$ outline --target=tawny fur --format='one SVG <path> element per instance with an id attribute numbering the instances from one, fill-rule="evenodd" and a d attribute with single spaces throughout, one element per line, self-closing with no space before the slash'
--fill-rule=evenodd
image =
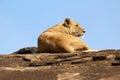
<path id="1" fill-rule="evenodd" d="M 88 44 L 86 44 L 79 38 L 77 37 L 83 36 L 85 32 L 84 28 L 79 24 L 76 22 L 68 18 L 67 17 L 64 21 L 64 22 L 58 24 L 52 27 L 45 31 L 39 36 L 38 41 L 38 48 L 39 52 L 44 52 L 42 53 L 46 52 L 59 53 L 72 53 L 78 51 L 92 50 L 86 45 Z"/>

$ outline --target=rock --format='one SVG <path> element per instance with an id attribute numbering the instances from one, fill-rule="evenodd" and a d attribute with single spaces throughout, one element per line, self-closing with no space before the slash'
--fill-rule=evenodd
<path id="1" fill-rule="evenodd" d="M 106 56 L 93 56 L 93 61 L 105 60 L 106 58 Z"/>
<path id="2" fill-rule="evenodd" d="M 120 61 L 119 57 L 120 53 L 120 50 L 104 50 L 89 52 L 77 52 L 73 54 L 67 53 L 39 53 L 37 52 L 37 48 L 30 47 L 28 48 L 24 48 L 19 50 L 13 54 L 4 55 L 0 55 L 0 80 L 40 80 L 119 80 L 120 76 Z"/>
<path id="3" fill-rule="evenodd" d="M 13 53 L 14 54 L 27 54 L 38 53 L 38 51 L 37 47 L 27 47 L 23 48 Z"/>
<path id="4" fill-rule="evenodd" d="M 109 60 L 114 58 L 116 56 L 114 55 L 109 55 L 105 58 L 109 59 Z"/>
<path id="5" fill-rule="evenodd" d="M 111 66 L 120 66 L 120 55 L 116 55 L 115 59 L 113 60 Z"/>
<path id="6" fill-rule="evenodd" d="M 118 60 L 114 60 L 111 65 L 112 66 L 120 66 L 120 61 Z"/>
<path id="7" fill-rule="evenodd" d="M 58 79 L 59 80 L 80 80 L 79 74 L 80 75 L 79 73 L 71 73 L 65 72 L 67 73 L 62 73 L 57 75 Z"/>
<path id="8" fill-rule="evenodd" d="M 120 75 L 118 74 L 119 75 L 114 75 L 110 77 L 98 79 L 101 80 L 120 80 Z"/>
<path id="9" fill-rule="evenodd" d="M 115 59 L 116 60 L 120 60 L 120 55 L 117 55 Z"/>

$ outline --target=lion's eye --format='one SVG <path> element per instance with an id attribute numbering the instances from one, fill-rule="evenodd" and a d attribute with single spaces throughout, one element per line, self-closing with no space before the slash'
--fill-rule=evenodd
<path id="1" fill-rule="evenodd" d="M 78 27 L 78 24 L 76 24 L 76 27 Z"/>

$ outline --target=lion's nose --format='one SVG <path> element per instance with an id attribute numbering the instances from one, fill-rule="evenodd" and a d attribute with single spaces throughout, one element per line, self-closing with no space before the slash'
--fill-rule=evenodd
<path id="1" fill-rule="evenodd" d="M 82 32 L 85 33 L 85 31 Z"/>

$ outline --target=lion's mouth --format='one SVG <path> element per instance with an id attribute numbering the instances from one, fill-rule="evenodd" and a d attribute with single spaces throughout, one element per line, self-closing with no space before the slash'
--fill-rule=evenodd
<path id="1" fill-rule="evenodd" d="M 85 37 L 82 35 L 76 35 L 76 37 L 78 37 L 82 39 Z"/>
<path id="2" fill-rule="evenodd" d="M 82 39 L 84 38 L 84 35 L 77 34 L 76 37 L 78 37 Z"/>
<path id="3" fill-rule="evenodd" d="M 74 32 L 71 34 L 77 37 L 81 37 L 84 36 L 84 33 L 80 33 Z"/>
<path id="4" fill-rule="evenodd" d="M 80 37 L 81 35 L 80 34 L 76 34 L 76 37 Z"/>
<path id="5" fill-rule="evenodd" d="M 76 37 L 83 37 L 84 35 L 85 34 L 80 35 L 82 34 L 76 34 Z"/>

